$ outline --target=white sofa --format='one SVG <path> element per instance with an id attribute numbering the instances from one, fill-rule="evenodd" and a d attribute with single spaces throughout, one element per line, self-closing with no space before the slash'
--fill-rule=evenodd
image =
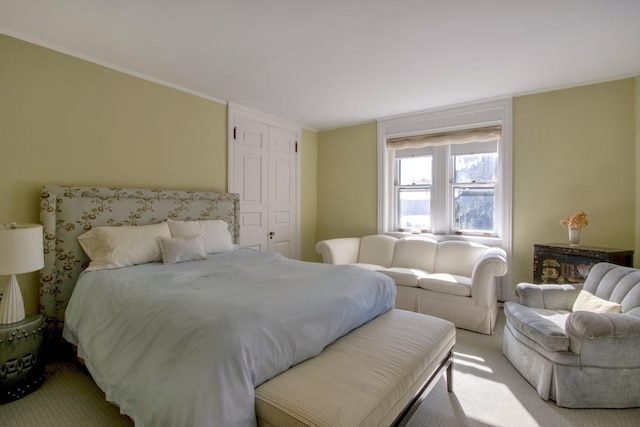
<path id="1" fill-rule="evenodd" d="M 457 327 L 491 335 L 495 324 L 498 308 L 496 293 L 496 278 L 507 274 L 506 252 L 502 249 L 463 241 L 448 240 L 439 242 L 430 238 L 415 236 L 400 238 L 384 235 L 372 235 L 361 237 L 340 238 L 321 241 L 316 244 L 316 252 L 322 255 L 324 264 L 352 264 L 383 273 L 394 279 L 397 286 L 396 308 L 432 315 L 454 322 Z"/>

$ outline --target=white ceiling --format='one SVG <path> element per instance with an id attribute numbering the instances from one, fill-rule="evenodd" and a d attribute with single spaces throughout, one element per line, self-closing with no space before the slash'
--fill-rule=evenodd
<path id="1" fill-rule="evenodd" d="M 640 0 L 186 0 L 0 0 L 0 32 L 218 101 L 228 101 L 298 123 L 313 130 L 325 130 L 398 114 L 496 97 L 539 91 L 637 75 L 640 70 Z"/>

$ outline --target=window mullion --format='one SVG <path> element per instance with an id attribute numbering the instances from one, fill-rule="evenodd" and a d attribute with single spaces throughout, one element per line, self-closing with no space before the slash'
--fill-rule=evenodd
<path id="1" fill-rule="evenodd" d="M 445 208 L 448 204 L 447 199 L 447 183 L 449 182 L 447 160 L 448 153 L 447 146 L 434 147 L 434 159 L 433 174 L 434 176 L 432 202 L 432 229 L 435 234 L 446 234 L 447 230 L 447 221 L 448 209 Z"/>

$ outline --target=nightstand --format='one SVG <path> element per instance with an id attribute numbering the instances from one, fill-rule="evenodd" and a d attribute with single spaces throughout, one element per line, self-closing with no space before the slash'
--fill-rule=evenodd
<path id="1" fill-rule="evenodd" d="M 20 398 L 37 389 L 44 382 L 44 358 L 42 353 L 45 330 L 45 325 L 41 314 L 26 317 L 23 321 L 0 325 L 0 405 Z"/>

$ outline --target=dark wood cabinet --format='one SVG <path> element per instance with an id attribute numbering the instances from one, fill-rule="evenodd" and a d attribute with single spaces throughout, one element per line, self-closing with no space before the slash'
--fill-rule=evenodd
<path id="1" fill-rule="evenodd" d="M 568 244 L 552 243 L 554 244 L 534 244 L 534 283 L 539 284 L 549 283 L 558 284 L 582 283 L 586 278 L 592 266 L 600 262 L 608 262 L 624 266 L 633 266 L 633 250 L 618 249 L 586 246 L 575 246 Z"/>

